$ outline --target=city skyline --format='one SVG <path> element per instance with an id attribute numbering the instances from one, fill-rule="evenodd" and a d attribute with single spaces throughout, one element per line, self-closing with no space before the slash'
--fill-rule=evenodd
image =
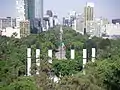
<path id="1" fill-rule="evenodd" d="M 84 7 L 86 4 L 86 2 L 93 2 L 95 5 L 95 13 L 96 17 L 101 17 L 101 16 L 109 19 L 120 18 L 120 14 L 119 9 L 120 11 L 120 5 L 119 7 L 120 0 L 98 0 L 100 1 L 96 0 L 71 0 L 72 1 L 67 0 L 61 1 L 63 0 L 55 1 L 57 0 L 53 0 L 47 1 L 49 0 L 44 0 L 44 12 L 45 14 L 46 10 L 51 10 L 53 11 L 60 17 L 66 16 L 68 13 L 69 12 L 73 10 L 77 11 L 78 12 L 83 13 L 84 9 Z M 0 7 L 0 17 L 5 17 L 10 16 L 15 17 L 15 0 L 1 0 Z"/>

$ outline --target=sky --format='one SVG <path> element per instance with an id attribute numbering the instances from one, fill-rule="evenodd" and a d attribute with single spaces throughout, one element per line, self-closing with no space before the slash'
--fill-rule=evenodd
<path id="1" fill-rule="evenodd" d="M 109 19 L 120 18 L 120 0 L 44 0 L 44 11 L 49 10 L 51 10 L 60 17 L 66 16 L 69 12 L 74 10 L 80 13 L 83 13 L 84 7 L 86 4 L 86 2 L 93 2 L 95 5 L 95 16 L 97 17 L 101 17 L 101 16 Z M 15 0 L 0 0 L 0 17 L 4 17 L 8 16 L 15 17 Z"/>

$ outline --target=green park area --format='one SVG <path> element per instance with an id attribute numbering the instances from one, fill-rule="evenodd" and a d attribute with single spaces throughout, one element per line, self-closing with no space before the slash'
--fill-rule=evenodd
<path id="1" fill-rule="evenodd" d="M 114 40 L 105 39 L 94 37 L 90 40 L 88 40 L 89 36 L 85 35 L 81 35 L 80 33 L 76 33 L 75 31 L 70 28 L 66 27 L 63 27 L 63 42 L 65 46 L 66 50 L 66 60 L 57 60 L 55 56 L 56 51 L 61 44 L 59 35 L 60 31 L 59 32 L 59 27 L 57 27 L 45 32 L 43 32 L 39 34 L 32 34 L 29 36 L 25 38 L 20 39 L 16 39 L 13 37 L 9 38 L 5 37 L 0 37 L 0 90 L 120 90 L 120 39 Z M 84 76 L 82 66 L 83 60 L 82 56 L 83 52 L 83 48 L 85 48 L 91 53 L 91 47 L 95 47 L 97 52 L 96 53 L 96 59 L 94 63 L 91 62 L 91 58 L 89 55 L 87 64 L 85 67 L 86 74 Z M 31 72 L 32 76 L 25 76 L 26 74 L 26 63 L 27 57 L 26 50 L 29 45 L 32 49 L 32 63 Z M 35 49 L 39 47 L 41 51 L 40 60 L 41 58 L 40 69 L 40 74 L 36 76 L 35 55 Z M 51 64 L 47 62 L 49 57 L 47 56 L 47 52 L 49 48 L 52 48 L 53 52 L 53 63 Z M 58 77 L 61 79 L 58 83 L 52 82 L 54 81 L 49 78 L 49 72 L 52 72 L 51 71 Z M 75 59 L 73 60 L 70 59 L 70 52 L 71 48 L 75 48 Z"/>

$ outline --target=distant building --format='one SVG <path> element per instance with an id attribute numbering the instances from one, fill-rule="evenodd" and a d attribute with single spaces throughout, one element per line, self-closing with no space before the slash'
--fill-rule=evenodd
<path id="1" fill-rule="evenodd" d="M 21 38 L 20 35 L 20 29 L 16 28 L 8 27 L 7 28 L 2 30 L 2 36 L 10 37 L 19 38 L 20 39 Z"/>
<path id="2" fill-rule="evenodd" d="M 112 22 L 114 24 L 119 23 L 120 25 L 120 19 L 113 19 Z"/>
<path id="3" fill-rule="evenodd" d="M 16 28 L 8 27 L 5 29 L 3 29 L 1 35 L 3 36 L 10 37 L 19 38 L 19 39 L 23 37 L 25 37 L 29 35 L 30 35 L 30 25 L 29 21 L 24 21 L 20 22 L 20 28 Z"/>
<path id="4" fill-rule="evenodd" d="M 36 33 L 42 32 L 41 20 L 36 18 L 35 19 L 31 19 L 30 21 L 30 25 L 31 33 L 38 34 Z"/>
<path id="5" fill-rule="evenodd" d="M 69 18 L 67 18 L 63 17 L 63 25 L 65 26 L 69 26 Z"/>
<path id="6" fill-rule="evenodd" d="M 43 14 L 42 16 L 43 12 L 43 9 L 42 11 L 43 7 L 42 8 L 43 4 L 43 3 L 40 2 L 43 0 L 25 0 L 25 16 L 26 20 L 29 20 L 30 22 L 30 27 L 32 34 L 33 32 L 36 33 L 41 32 L 40 26 L 41 27 L 43 26 L 39 23 L 41 23 L 41 16 L 43 20 Z"/>
<path id="7" fill-rule="evenodd" d="M 33 28 L 33 25 L 32 25 L 35 20 L 38 21 L 38 20 L 41 22 L 38 22 L 42 24 L 40 24 L 41 28 L 42 29 L 37 29 L 41 31 L 38 32 L 41 32 L 42 31 L 43 23 L 43 0 L 25 0 L 25 15 L 26 19 L 30 21 L 31 24 L 30 25 L 31 28 Z"/>
<path id="8" fill-rule="evenodd" d="M 25 18 L 29 20 L 35 18 L 35 0 L 25 0 Z"/>
<path id="9" fill-rule="evenodd" d="M 21 21 L 20 24 L 20 37 L 25 37 L 29 35 L 30 35 L 30 22 L 28 21 Z"/>
<path id="10" fill-rule="evenodd" d="M 51 10 L 47 10 L 46 15 L 50 16 L 48 17 L 53 17 L 53 12 Z"/>
<path id="11" fill-rule="evenodd" d="M 74 20 L 76 19 L 76 15 L 77 15 L 76 11 L 73 11 L 69 12 L 69 13 L 67 17 L 63 17 L 63 25 L 66 26 L 72 27 L 73 23 L 74 25 Z"/>
<path id="12" fill-rule="evenodd" d="M 106 27 L 106 34 L 109 35 L 120 35 L 120 24 L 107 24 Z"/>
<path id="13" fill-rule="evenodd" d="M 44 19 L 43 28 L 44 26 L 44 31 L 47 31 L 49 29 L 50 25 L 49 16 L 47 14 L 45 17 L 44 15 L 43 21 Z"/>
<path id="14" fill-rule="evenodd" d="M 100 17 L 102 18 L 94 18 L 94 20 L 92 21 L 87 21 L 87 34 L 89 34 L 97 37 L 101 37 L 103 35 L 101 34 L 105 32 L 105 26 L 110 23 L 109 22 L 107 19 Z"/>
<path id="15" fill-rule="evenodd" d="M 16 19 L 16 27 L 19 28 L 20 26 L 20 22 L 25 20 L 25 11 L 24 4 L 24 0 L 16 0 L 16 16 L 17 14 Z"/>
<path id="16" fill-rule="evenodd" d="M 54 26 L 59 25 L 59 21 L 57 15 L 54 15 L 53 18 L 54 19 L 53 24 Z"/>
<path id="17" fill-rule="evenodd" d="M 71 11 L 69 14 L 70 17 L 76 17 L 76 11 Z"/>
<path id="18" fill-rule="evenodd" d="M 53 28 L 54 27 L 53 23 L 54 23 L 53 17 L 49 17 L 50 28 Z"/>
<path id="19" fill-rule="evenodd" d="M 84 16 L 86 21 L 92 21 L 94 18 L 94 3 L 87 3 L 84 9 Z"/>
<path id="20" fill-rule="evenodd" d="M 112 39 L 120 38 L 120 24 L 118 23 L 116 24 L 107 24 L 105 27 L 105 32 L 101 34 L 105 35 L 103 37 L 103 38 L 107 38 Z"/>
<path id="21" fill-rule="evenodd" d="M 0 28 L 3 29 L 7 28 L 8 27 L 16 27 L 16 19 L 9 17 L 5 17 L 7 18 L 0 18 Z"/>
<path id="22" fill-rule="evenodd" d="M 84 27 L 86 28 L 86 32 L 88 32 L 87 29 L 88 31 L 87 27 L 87 24 L 90 20 L 90 22 L 94 20 L 94 3 L 87 3 L 85 7 L 84 8 Z"/>
<path id="23" fill-rule="evenodd" d="M 26 19 L 30 20 L 31 19 L 35 19 L 33 18 L 41 19 L 39 18 L 43 19 L 43 0 L 25 0 L 25 13 Z"/>
<path id="24" fill-rule="evenodd" d="M 75 19 L 74 20 L 73 25 L 72 23 L 72 28 L 78 32 L 80 32 L 82 35 L 84 32 L 84 20 L 82 14 L 81 15 L 77 15 Z"/>

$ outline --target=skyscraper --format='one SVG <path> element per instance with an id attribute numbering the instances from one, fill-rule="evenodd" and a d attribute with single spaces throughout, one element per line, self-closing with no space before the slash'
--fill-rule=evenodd
<path id="1" fill-rule="evenodd" d="M 88 24 L 92 22 L 94 18 L 94 3 L 86 3 L 86 5 L 84 9 L 84 32 L 89 32 L 88 27 L 89 25 Z"/>
<path id="2" fill-rule="evenodd" d="M 40 19 L 40 18 L 43 19 L 43 0 L 25 0 L 25 10 L 26 18 L 31 19 L 37 18 Z"/>
<path id="3" fill-rule="evenodd" d="M 25 2 L 25 15 L 26 19 L 30 20 L 31 19 L 35 18 L 35 0 L 24 0 Z"/>
<path id="4" fill-rule="evenodd" d="M 16 0 L 16 27 L 19 28 L 20 26 L 20 22 L 24 20 L 25 20 L 25 11 L 24 4 L 24 0 Z"/>
<path id="5" fill-rule="evenodd" d="M 90 21 L 92 21 L 94 17 L 94 3 L 87 3 L 85 8 L 84 9 L 84 14 L 85 20 Z"/>
<path id="6" fill-rule="evenodd" d="M 41 25 L 43 28 L 43 0 L 39 0 L 40 2 L 40 13 Z"/>
<path id="7" fill-rule="evenodd" d="M 26 19 L 30 20 L 32 22 L 37 19 L 39 20 L 36 20 L 41 22 L 41 24 L 40 26 L 42 27 L 43 25 L 43 0 L 25 0 L 25 13 Z M 31 24 L 31 26 L 32 26 L 32 25 Z"/>

